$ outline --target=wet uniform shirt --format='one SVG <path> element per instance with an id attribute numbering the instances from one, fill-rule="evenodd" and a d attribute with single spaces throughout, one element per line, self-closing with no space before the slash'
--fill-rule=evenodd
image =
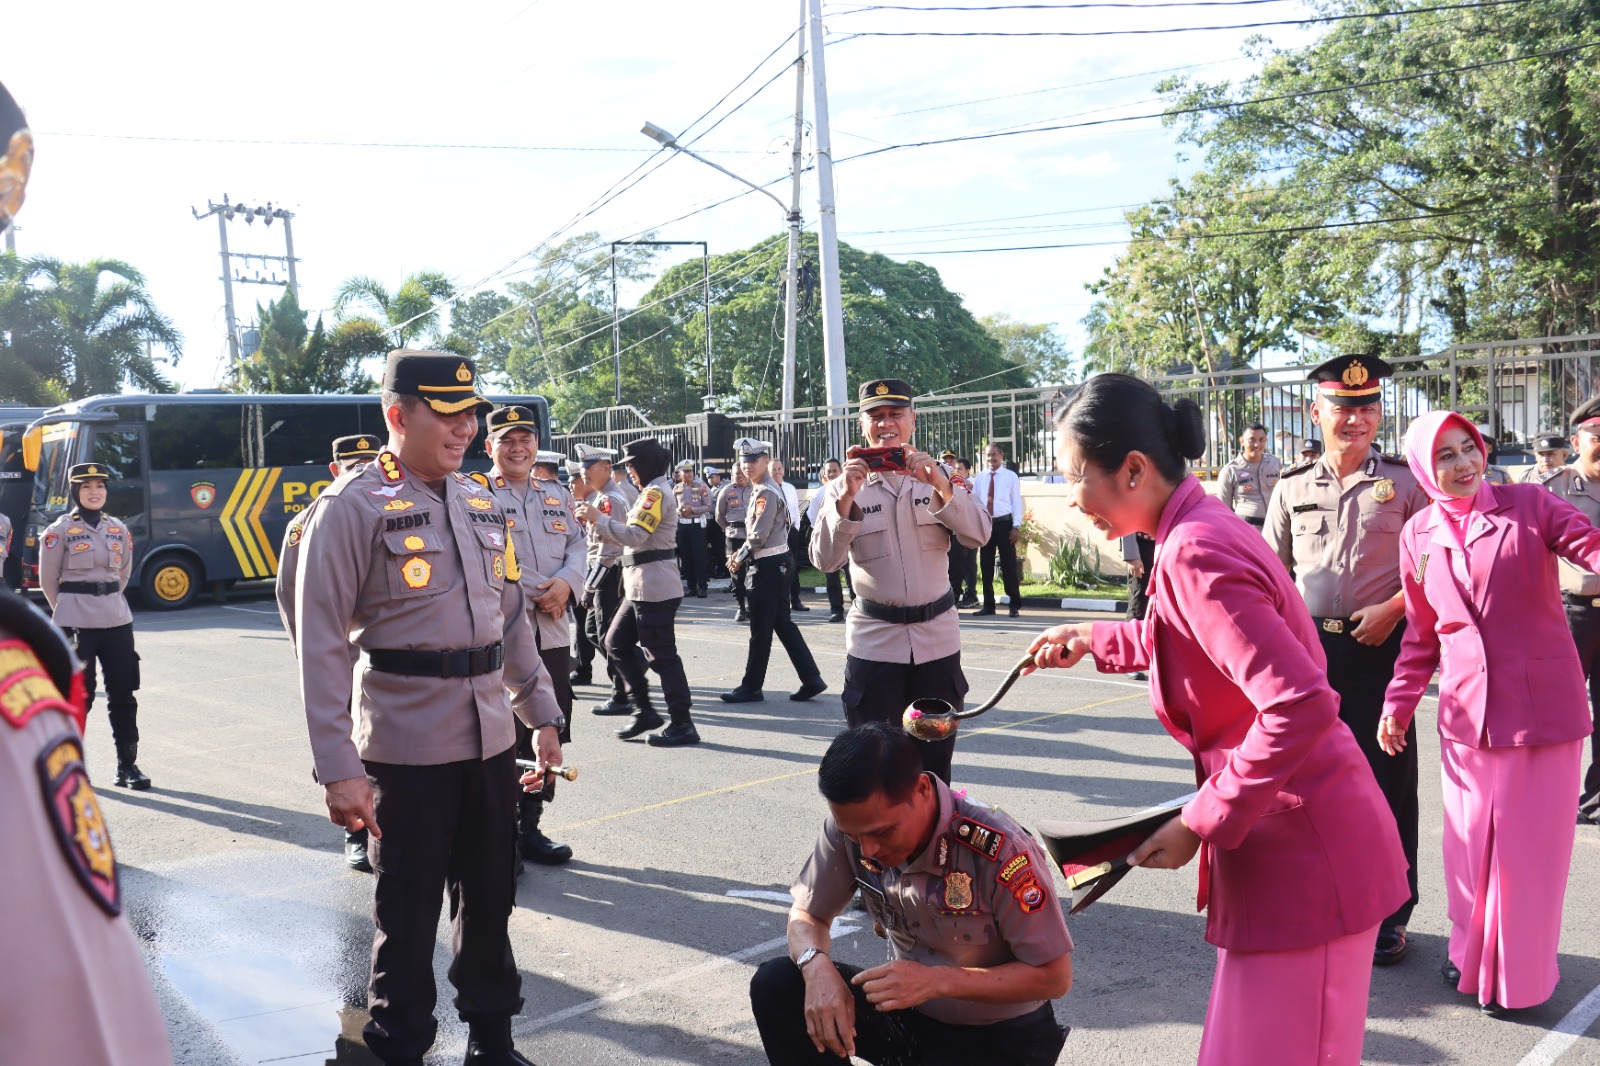
<path id="1" fill-rule="evenodd" d="M 932 778 L 940 804 L 934 834 L 927 848 L 904 867 L 884 867 L 868 859 L 838 828 L 831 815 L 791 892 L 796 905 L 825 923 L 843 914 L 858 888 L 869 913 L 890 942 L 893 957 L 941 967 L 991 967 L 1014 961 L 1042 967 L 1072 950 L 1073 944 L 1054 886 L 1051 863 L 1030 833 L 1001 810 L 954 795 L 942 781 Z M 988 1003 L 939 997 L 915 1008 L 942 1022 L 966 1025 L 989 1024 L 1030 1013 L 1045 1002 Z"/>
<path id="2" fill-rule="evenodd" d="M 1399 538 L 1406 520 L 1432 503 L 1404 462 L 1373 450 L 1366 461 L 1341 484 L 1326 458 L 1283 474 L 1269 503 L 1264 535 L 1269 545 L 1290 569 L 1311 615 L 1318 618 L 1349 618 L 1353 611 L 1386 601 L 1400 591 Z"/>
<path id="3" fill-rule="evenodd" d="M 103 512 L 97 526 L 85 522 L 76 508 L 53 521 L 40 538 L 39 584 L 54 612 L 54 622 L 65 628 L 111 628 L 132 623 L 131 609 L 120 592 L 101 595 L 58 591 L 62 582 L 114 583 L 119 590 L 126 588 L 132 571 L 132 540 L 125 524 Z"/>
<path id="4" fill-rule="evenodd" d="M 556 578 L 566 581 L 574 597 L 581 591 L 584 581 L 585 533 L 573 514 L 572 497 L 558 481 L 532 478 L 522 487 L 512 483 L 495 469 L 488 474 L 491 486 L 506 514 L 510 535 L 514 540 L 520 579 L 541 648 L 567 647 L 571 639 L 565 610 L 558 618 L 534 606 L 534 600 L 548 590 L 537 589 L 543 582 Z"/>
<path id="5" fill-rule="evenodd" d="M 856 595 L 881 604 L 913 608 L 937 601 L 950 591 L 948 553 L 952 533 L 965 547 L 980 548 L 990 539 L 992 520 L 963 479 L 953 478 L 950 503 L 936 510 L 933 487 L 902 473 L 870 473 L 855 497 L 849 518 L 839 516 L 837 503 L 848 482 L 842 475 L 827 484 L 819 521 L 812 532 L 811 555 L 814 566 L 828 574 L 849 563 L 851 583 Z M 867 617 L 855 604 L 847 616 L 846 645 L 849 655 L 873 661 L 906 663 L 928 662 L 956 654 L 960 649 L 959 617 L 953 608 L 926 622 L 900 624 Z"/>
<path id="6" fill-rule="evenodd" d="M 513 711 L 533 728 L 557 723 L 562 716 L 525 612 L 525 600 L 506 550 L 506 516 L 492 492 L 460 474 L 448 475 L 437 488 L 411 476 L 387 448 L 373 463 L 334 482 L 322 495 L 302 534 L 294 597 L 301 686 L 318 778 L 324 785 L 364 775 L 362 760 L 405 765 L 433 765 L 496 756 L 514 743 Z M 504 642 L 504 668 L 470 678 L 438 678 L 380 672 L 363 661 L 353 738 L 348 643 L 369 650 L 451 651 L 485 647 Z"/>
<path id="7" fill-rule="evenodd" d="M 1283 472 L 1283 463 L 1275 456 L 1266 453 L 1258 463 L 1249 463 L 1241 453 L 1224 467 L 1219 478 L 1219 498 L 1239 515 L 1246 518 L 1266 518 L 1268 502 Z"/>
<path id="8" fill-rule="evenodd" d="M 1575 507 L 1594 525 L 1600 526 L 1600 481 L 1587 478 L 1574 467 L 1566 466 L 1547 476 L 1543 483 L 1546 489 Z M 1563 558 L 1558 557 L 1560 590 L 1564 593 L 1582 597 L 1600 597 L 1600 576 L 1589 572 Z"/>
<path id="9" fill-rule="evenodd" d="M 638 565 L 628 565 L 629 558 L 638 553 L 664 551 L 676 553 L 677 502 L 670 477 L 663 475 L 649 483 L 625 516 L 603 515 L 596 524 L 598 535 L 624 548 L 623 588 L 626 598 L 635 602 L 659 602 L 682 598 L 683 592 L 675 557 L 666 557 Z"/>

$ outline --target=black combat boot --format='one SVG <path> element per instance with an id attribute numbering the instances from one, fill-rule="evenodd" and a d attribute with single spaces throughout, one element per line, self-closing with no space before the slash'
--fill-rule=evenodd
<path id="1" fill-rule="evenodd" d="M 511 1022 L 510 1017 L 492 1022 L 469 1022 L 469 1040 L 463 1066 L 538 1066 L 515 1050 L 511 1033 Z"/>
<path id="2" fill-rule="evenodd" d="M 573 853 L 569 846 L 551 841 L 539 829 L 544 804 L 542 796 L 524 792 L 519 795 L 519 819 L 518 846 L 522 857 L 542 865 L 560 865 L 569 861 Z"/>
<path id="3" fill-rule="evenodd" d="M 656 747 L 672 747 L 699 744 L 700 738 L 688 714 L 678 715 L 674 713 L 672 723 L 661 732 L 647 738 L 647 744 Z"/>
<path id="4" fill-rule="evenodd" d="M 117 755 L 117 769 L 114 784 L 119 787 L 125 787 L 137 790 L 149 790 L 152 786 L 152 780 L 135 765 L 137 754 L 137 742 L 116 745 Z"/>
<path id="5" fill-rule="evenodd" d="M 634 738 L 662 726 L 665 722 L 654 708 L 647 696 L 636 701 L 634 719 L 633 723 L 615 732 L 618 737 L 625 740 Z"/>

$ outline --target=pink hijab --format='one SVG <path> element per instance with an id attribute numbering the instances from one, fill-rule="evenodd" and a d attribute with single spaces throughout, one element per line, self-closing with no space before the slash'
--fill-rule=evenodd
<path id="1" fill-rule="evenodd" d="M 1451 411 L 1431 411 L 1415 419 L 1406 433 L 1405 449 L 1408 465 L 1421 486 L 1449 520 L 1457 539 L 1461 541 L 1465 525 L 1487 482 L 1480 478 L 1478 491 L 1469 497 L 1455 497 L 1441 489 L 1436 479 L 1433 456 L 1439 435 L 1453 422 L 1469 431 L 1487 462 L 1487 447 L 1477 427 L 1461 415 Z"/>

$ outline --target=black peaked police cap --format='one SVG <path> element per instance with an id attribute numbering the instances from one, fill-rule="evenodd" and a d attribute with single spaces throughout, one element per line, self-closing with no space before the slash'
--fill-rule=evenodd
<path id="1" fill-rule="evenodd" d="M 1196 794 L 1190 794 L 1120 819 L 1084 821 L 1042 822 L 1037 828 L 1051 857 L 1066 879 L 1069 913 L 1077 913 L 1102 896 L 1128 873 L 1127 856 L 1141 843 L 1164 824 L 1180 814 L 1182 807 Z"/>

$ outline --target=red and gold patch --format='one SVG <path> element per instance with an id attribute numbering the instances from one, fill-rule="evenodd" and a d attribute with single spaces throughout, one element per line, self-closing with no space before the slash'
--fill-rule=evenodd
<path id="1" fill-rule="evenodd" d="M 505 569 L 504 559 L 502 555 L 498 553 L 494 555 L 492 562 L 492 570 L 495 578 L 500 579 L 504 577 Z"/>
<path id="2" fill-rule="evenodd" d="M 80 541 L 72 544 L 70 550 L 76 553 L 90 550 L 92 546 L 91 542 L 87 541 Z"/>
<path id="3" fill-rule="evenodd" d="M 431 564 L 421 557 L 413 557 L 402 564 L 401 575 L 407 586 L 412 589 L 419 589 L 427 587 L 431 578 Z"/>
<path id="4" fill-rule="evenodd" d="M 32 649 L 22 641 L 13 639 L 0 642 L 0 716 L 13 726 L 20 728 L 39 712 L 48 708 L 74 716 L 73 711 L 45 670 Z"/>
<path id="5" fill-rule="evenodd" d="M 415 503 L 409 500 L 394 499 L 384 505 L 382 509 L 385 511 L 402 511 L 414 507 Z"/>
<path id="6" fill-rule="evenodd" d="M 56 738 L 38 757 L 37 766 L 51 823 L 64 855 L 80 883 L 99 907 L 112 917 L 121 913 L 120 882 L 113 847 L 97 798 L 89 781 L 78 736 L 72 732 Z"/>
<path id="7" fill-rule="evenodd" d="M 387 482 L 398 482 L 404 480 L 405 476 L 396 456 L 387 449 L 379 453 L 376 463 Z"/>
<path id="8" fill-rule="evenodd" d="M 43 539 L 43 549 L 50 550 L 55 548 L 59 542 L 59 535 L 54 533 L 47 533 Z"/>
<path id="9" fill-rule="evenodd" d="M 288 529 L 287 544 L 291 547 L 298 545 L 303 537 L 304 529 L 303 525 L 297 524 Z"/>

